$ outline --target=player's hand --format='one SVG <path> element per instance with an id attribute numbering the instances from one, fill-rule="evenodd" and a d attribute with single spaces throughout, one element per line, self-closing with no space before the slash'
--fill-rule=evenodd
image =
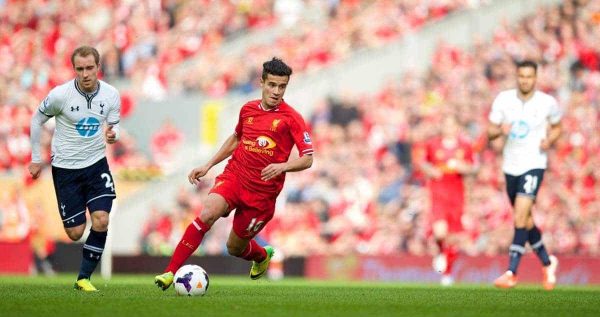
<path id="1" fill-rule="evenodd" d="M 462 160 L 457 160 L 455 165 L 455 169 L 458 173 L 463 174 L 470 174 L 471 172 L 471 165 Z"/>
<path id="2" fill-rule="evenodd" d="M 443 172 L 439 169 L 433 166 L 428 168 L 423 169 L 424 173 L 430 178 L 435 179 L 439 179 L 443 176 Z"/>
<path id="3" fill-rule="evenodd" d="M 540 149 L 543 151 L 547 151 L 551 148 L 551 144 L 547 139 L 543 139 L 540 144 Z"/>
<path id="4" fill-rule="evenodd" d="M 200 182 L 200 178 L 206 175 L 208 171 L 210 167 L 211 166 L 205 165 L 193 169 L 188 175 L 188 179 L 191 184 L 198 185 Z"/>
<path id="5" fill-rule="evenodd" d="M 507 136 L 509 135 L 512 128 L 512 123 L 510 124 L 502 124 L 501 127 L 501 132 L 503 136 Z"/>
<path id="6" fill-rule="evenodd" d="M 278 176 L 286 171 L 286 164 L 284 163 L 279 163 L 277 164 L 270 164 L 261 171 L 261 180 L 266 181 Z"/>
<path id="7" fill-rule="evenodd" d="M 106 142 L 109 144 L 114 144 L 116 141 L 116 132 L 111 129 L 113 129 L 113 125 L 109 125 L 105 132 L 105 134 Z"/>
<path id="8" fill-rule="evenodd" d="M 29 167 L 28 168 L 29 172 L 33 179 L 37 179 L 40 175 L 41 174 L 42 164 L 40 163 L 30 163 Z"/>

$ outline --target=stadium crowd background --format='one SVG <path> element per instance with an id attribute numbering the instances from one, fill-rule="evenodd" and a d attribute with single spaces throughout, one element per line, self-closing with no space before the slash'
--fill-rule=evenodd
<path id="1" fill-rule="evenodd" d="M 512 215 L 504 190 L 498 150 L 483 139 L 490 104 L 498 91 L 514 86 L 514 61 L 529 57 L 541 63 L 537 87 L 556 96 L 564 110 L 564 134 L 551 155 L 551 161 L 536 207 L 536 222 L 542 228 L 548 249 L 560 254 L 600 255 L 600 104 L 600 0 L 565 0 L 561 6 L 540 10 L 515 25 L 500 25 L 492 38 L 478 39 L 473 48 L 465 51 L 441 41 L 427 73 L 407 73 L 389 82 L 375 95 L 356 95 L 343 90 L 313 106 L 314 112 L 308 117 L 316 147 L 315 165 L 306 172 L 288 175 L 288 183 L 278 203 L 277 215 L 262 236 L 290 255 L 363 253 L 368 254 L 393 254 L 406 251 L 416 255 L 430 254 L 434 247 L 428 228 L 429 200 L 418 166 L 421 144 L 435 133 L 441 116 L 451 114 L 458 115 L 464 134 L 478 146 L 481 169 L 476 177 L 468 179 L 468 202 L 463 222 L 466 233 L 461 250 L 470 255 L 494 255 L 506 252 L 512 236 Z M 198 91 L 214 97 L 230 92 L 248 93 L 256 89 L 258 68 L 266 56 L 278 55 L 290 63 L 296 73 L 311 72 L 343 60 L 357 49 L 376 48 L 456 10 L 466 9 L 477 1 L 446 0 L 430 1 L 226 1 L 96 1 L 93 6 L 80 1 L 0 1 L 0 172 L 19 176 L 29 161 L 28 127 L 31 114 L 52 86 L 72 78 L 69 54 L 81 38 L 94 40 L 103 56 L 103 77 L 108 81 L 125 80 L 130 88 L 123 91 L 123 117 L 130 115 L 133 107 L 143 107 L 143 100 L 167 98 L 168 94 Z M 149 254 L 170 254 L 186 225 L 202 210 L 202 200 L 212 183 L 210 177 L 196 191 L 183 186 L 170 208 L 157 207 L 144 225 L 142 249 Z M 134 167 L 160 172 L 160 165 L 184 143 L 185 136 L 168 122 L 153 137 L 151 157 L 144 156 L 128 133 L 108 154 L 117 173 Z M 0 239 L 10 240 L 45 230 L 40 224 L 55 211 L 25 206 L 19 191 L 2 191 L 0 202 L 2 213 Z M 224 58 L 218 51 L 223 42 L 250 32 L 276 26 L 290 28 L 288 34 L 267 45 L 251 46 L 241 54 Z M 226 252 L 223 244 L 230 218 L 211 230 L 199 252 L 211 254 Z M 48 148 L 52 128 L 48 126 L 44 139 Z M 311 11 L 312 20 L 298 14 L 303 10 Z"/>

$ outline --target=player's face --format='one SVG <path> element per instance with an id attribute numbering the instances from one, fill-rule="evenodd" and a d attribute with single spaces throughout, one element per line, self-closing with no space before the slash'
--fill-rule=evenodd
<path id="1" fill-rule="evenodd" d="M 78 83 L 83 90 L 87 92 L 92 92 L 96 90 L 97 86 L 98 78 L 98 74 L 99 68 L 95 61 L 94 56 L 91 54 L 84 57 L 85 56 L 76 55 L 74 58 L 74 69 L 76 73 Z"/>
<path id="2" fill-rule="evenodd" d="M 536 71 L 533 67 L 521 67 L 517 69 L 517 77 L 518 87 L 520 92 L 525 95 L 529 94 L 534 88 L 536 83 L 537 76 Z"/>
<path id="3" fill-rule="evenodd" d="M 264 107 L 268 108 L 272 108 L 277 106 L 281 102 L 288 84 L 289 80 L 289 76 L 279 76 L 268 74 L 266 79 L 261 78 L 262 96 L 262 103 Z"/>

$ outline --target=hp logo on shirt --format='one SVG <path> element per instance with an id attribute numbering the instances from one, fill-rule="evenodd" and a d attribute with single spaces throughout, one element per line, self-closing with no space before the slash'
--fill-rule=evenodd
<path id="1" fill-rule="evenodd" d="M 525 138 L 528 134 L 530 130 L 529 125 L 524 121 L 520 120 L 520 121 L 513 123 L 510 133 L 510 138 L 513 139 L 521 139 Z"/>
<path id="2" fill-rule="evenodd" d="M 88 117 L 81 119 L 75 126 L 76 129 L 81 136 L 88 137 L 94 136 L 100 129 L 100 124 L 99 120 L 93 117 Z"/>

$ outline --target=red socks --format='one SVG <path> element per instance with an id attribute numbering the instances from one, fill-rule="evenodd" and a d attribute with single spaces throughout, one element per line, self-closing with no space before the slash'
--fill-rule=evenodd
<path id="1" fill-rule="evenodd" d="M 187 228 L 180 242 L 177 246 L 172 256 L 169 264 L 165 270 L 165 272 L 171 272 L 174 274 L 193 253 L 198 248 L 201 243 L 205 233 L 209 231 L 211 227 L 204 223 L 197 217 Z"/>
<path id="2" fill-rule="evenodd" d="M 445 257 L 446 255 L 447 265 L 444 274 L 451 274 L 452 272 L 453 266 L 458 257 L 459 253 L 455 246 L 452 246 L 448 247 L 444 250 Z"/>
<path id="3" fill-rule="evenodd" d="M 265 260 L 267 256 L 266 250 L 263 247 L 259 246 L 257 242 L 253 239 L 252 238 L 246 248 L 239 257 L 249 261 L 261 262 Z"/>

